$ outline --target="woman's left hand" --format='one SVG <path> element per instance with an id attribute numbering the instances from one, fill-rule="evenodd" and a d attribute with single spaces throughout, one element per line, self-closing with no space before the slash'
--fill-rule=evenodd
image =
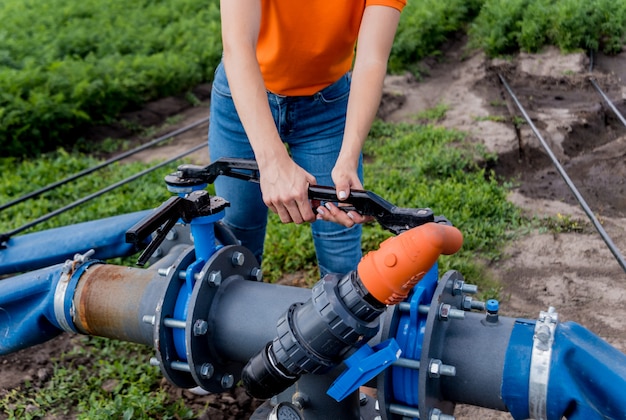
<path id="1" fill-rule="evenodd" d="M 326 202 L 324 206 L 320 206 L 316 208 L 317 215 L 316 219 L 337 223 L 347 227 L 351 227 L 359 223 L 366 223 L 374 220 L 373 216 L 365 216 L 353 210 L 345 211 L 338 208 L 342 206 L 341 202 L 346 200 L 349 197 L 351 188 L 362 190 L 363 187 L 355 171 L 343 171 L 337 166 L 333 169 L 332 176 L 336 186 L 336 194 L 339 200 L 338 206 L 330 202 Z"/>

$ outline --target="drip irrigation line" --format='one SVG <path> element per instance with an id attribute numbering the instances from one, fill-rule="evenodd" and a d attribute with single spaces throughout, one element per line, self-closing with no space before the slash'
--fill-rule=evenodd
<path id="1" fill-rule="evenodd" d="M 624 117 L 607 96 L 602 90 L 598 84 L 593 77 L 589 77 L 589 80 L 594 87 L 602 97 L 607 104 L 620 120 L 625 127 L 626 125 L 626 120 Z"/>
<path id="2" fill-rule="evenodd" d="M 582 196 L 579 192 L 554 154 L 534 124 L 502 75 L 498 73 L 500 80 L 536 136 L 539 140 L 558 171 L 595 227 L 601 236 L 621 267 L 626 273 L 626 262 L 623 257 L 591 210 Z"/>
<path id="3" fill-rule="evenodd" d="M 1 211 L 32 198 L 36 197 L 46 192 L 84 176 L 92 173 L 109 165 L 139 152 L 145 150 L 162 142 L 192 129 L 200 125 L 209 121 L 209 117 L 206 117 L 179 129 L 173 131 L 167 134 L 142 145 L 134 149 L 132 149 L 95 166 L 76 173 L 66 178 L 47 185 L 35 191 L 31 192 L 4 204 L 0 205 L 0 211 Z"/>
<path id="4" fill-rule="evenodd" d="M 601 96 L 607 104 L 620 120 L 626 127 L 626 120 L 613 103 L 603 91 L 598 84 L 593 76 L 591 76 L 593 71 L 594 63 L 594 54 L 593 50 L 589 50 L 589 56 L 590 62 L 589 71 L 590 75 L 589 80 L 596 90 Z"/>
<path id="5" fill-rule="evenodd" d="M 154 166 L 146 169 L 96 192 L 84 197 L 56 210 L 42 216 L 18 228 L 6 233 L 0 234 L 0 249 L 13 236 L 30 228 L 60 214 L 76 207 L 130 182 L 153 171 L 171 163 L 183 157 L 207 146 L 207 143 L 202 143 L 182 153 Z"/>

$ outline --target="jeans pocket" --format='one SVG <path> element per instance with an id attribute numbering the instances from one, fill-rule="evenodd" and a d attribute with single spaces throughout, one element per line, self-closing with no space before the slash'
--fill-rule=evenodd
<path id="1" fill-rule="evenodd" d="M 229 86 L 224 68 L 223 62 L 220 62 L 216 69 L 212 86 L 213 93 L 226 98 L 232 98 L 231 90 Z"/>
<path id="2" fill-rule="evenodd" d="M 315 95 L 324 103 L 333 103 L 338 102 L 343 100 L 347 100 L 349 95 L 351 78 L 349 73 L 347 73 L 334 83 L 320 91 Z"/>

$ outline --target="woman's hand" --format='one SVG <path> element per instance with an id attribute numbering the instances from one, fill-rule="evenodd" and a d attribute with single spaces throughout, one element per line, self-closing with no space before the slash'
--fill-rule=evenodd
<path id="1" fill-rule="evenodd" d="M 333 170 L 332 177 L 336 187 L 336 194 L 339 199 L 339 207 L 343 206 L 341 202 L 345 200 L 349 197 L 351 189 L 358 189 L 362 191 L 363 187 L 357 175 L 356 169 L 351 167 L 338 161 L 338 163 Z M 374 220 L 372 216 L 365 216 L 353 210 L 345 212 L 332 203 L 328 202 L 323 206 L 317 207 L 317 219 L 338 223 L 347 227 L 351 227 L 358 223 L 363 224 Z"/>
<path id="2" fill-rule="evenodd" d="M 264 202 L 273 212 L 277 213 L 283 223 L 288 223 L 293 222 L 297 224 L 314 221 L 315 217 L 308 196 L 308 189 L 309 185 L 316 185 L 316 178 L 299 166 L 288 157 L 281 162 L 274 162 L 269 166 L 260 169 L 260 183 Z"/>

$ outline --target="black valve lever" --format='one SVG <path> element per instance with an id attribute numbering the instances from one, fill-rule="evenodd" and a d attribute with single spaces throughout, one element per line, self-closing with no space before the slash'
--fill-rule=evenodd
<path id="1" fill-rule="evenodd" d="M 155 236 L 139 257 L 136 265 L 143 266 L 163 241 L 171 228 L 180 220 L 188 223 L 196 217 L 205 216 L 215 214 L 229 206 L 228 202 L 222 198 L 209 195 L 205 190 L 199 190 L 191 193 L 185 198 L 177 196 L 170 198 L 147 217 L 140 221 L 126 232 L 126 242 L 135 244 L 136 248 L 141 248 L 141 244 L 153 233 L 156 232 Z"/>
<path id="2" fill-rule="evenodd" d="M 340 201 L 347 206 L 341 206 L 340 210 L 347 211 L 353 210 L 363 215 L 373 216 L 382 227 L 396 234 L 414 227 L 430 222 L 449 223 L 444 217 L 435 217 L 430 209 L 424 208 L 402 208 L 395 206 L 373 192 L 362 190 L 353 190 L 347 199 Z M 218 176 L 223 175 L 253 182 L 259 182 L 260 174 L 256 161 L 244 159 L 221 158 L 205 167 L 187 164 L 179 166 L 177 171 L 166 178 L 166 183 L 171 186 L 178 187 L 194 184 L 213 183 Z M 334 187 L 320 186 L 314 185 L 309 187 L 309 198 L 315 208 L 322 201 L 338 202 Z"/>
<path id="3" fill-rule="evenodd" d="M 177 171 L 165 177 L 165 181 L 168 186 L 179 187 L 194 184 L 194 185 L 205 183 L 212 184 L 218 176 L 223 175 L 248 181 L 255 182 L 259 182 L 260 178 L 257 161 L 253 160 L 228 158 L 221 158 L 205 167 L 189 164 L 185 164 L 178 166 Z"/>
<path id="4" fill-rule="evenodd" d="M 348 205 L 338 207 L 344 211 L 354 210 L 362 215 L 373 216 L 380 225 L 385 229 L 397 235 L 402 232 L 429 222 L 448 222 L 444 217 L 435 217 L 431 209 L 425 208 L 403 208 L 395 206 L 378 195 L 370 191 L 362 190 L 351 190 L 349 196 L 340 202 Z M 309 187 L 309 199 L 313 201 L 316 207 L 317 202 L 326 201 L 337 202 L 339 201 L 334 187 L 313 185 Z"/>

